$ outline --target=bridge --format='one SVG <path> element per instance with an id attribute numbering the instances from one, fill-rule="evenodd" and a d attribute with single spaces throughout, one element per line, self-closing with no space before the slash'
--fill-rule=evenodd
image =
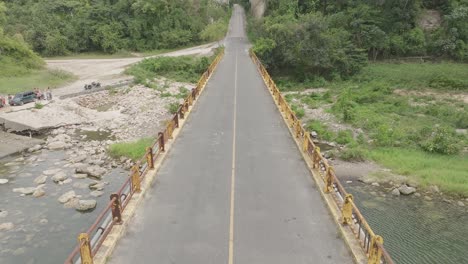
<path id="1" fill-rule="evenodd" d="M 245 30 L 243 10 L 236 5 L 224 49 L 201 78 L 197 86 L 188 97 L 145 155 L 132 170 L 131 175 L 119 191 L 111 195 L 109 204 L 86 233 L 79 234 L 76 247 L 65 263 L 228 263 L 393 263 L 383 246 L 383 239 L 373 232 L 330 166 L 301 124 L 254 53 L 250 52 Z"/>

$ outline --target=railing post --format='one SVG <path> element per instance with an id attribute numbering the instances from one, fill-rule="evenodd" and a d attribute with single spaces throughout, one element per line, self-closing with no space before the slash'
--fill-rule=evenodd
<path id="1" fill-rule="evenodd" d="M 110 199 L 112 203 L 111 207 L 112 217 L 115 225 L 116 224 L 122 224 L 122 207 L 119 195 L 117 193 L 113 193 L 112 195 L 111 193 Z"/>
<path id="2" fill-rule="evenodd" d="M 309 146 L 309 142 L 310 138 L 309 133 L 304 133 L 303 142 L 303 151 L 307 153 L 308 151 Z"/>
<path id="3" fill-rule="evenodd" d="M 194 97 L 194 95 L 195 89 L 192 89 L 191 94 L 191 96 L 187 99 L 189 99 L 188 102 L 190 107 L 193 103 Z"/>
<path id="4" fill-rule="evenodd" d="M 179 117 L 177 112 L 174 118 L 174 122 L 175 128 L 179 128 Z"/>
<path id="5" fill-rule="evenodd" d="M 133 192 L 140 192 L 141 190 L 141 181 L 139 169 L 138 165 L 134 165 L 132 168 L 132 188 Z"/>
<path id="6" fill-rule="evenodd" d="M 313 168 L 319 168 L 320 154 L 320 147 L 316 147 L 314 151 L 313 158 Z"/>
<path id="7" fill-rule="evenodd" d="M 151 147 L 147 147 L 146 151 L 147 153 L 146 155 L 148 166 L 150 169 L 154 169 L 153 152 L 153 148 Z"/>
<path id="8" fill-rule="evenodd" d="M 296 138 L 299 138 L 301 134 L 301 124 L 300 120 L 297 120 L 296 127 Z"/>
<path id="9" fill-rule="evenodd" d="M 179 114 L 179 118 L 182 119 L 186 118 L 185 117 L 185 102 L 184 104 L 180 104 L 180 110 L 178 114 Z"/>
<path id="10" fill-rule="evenodd" d="M 332 175 L 334 171 L 334 169 L 328 165 L 326 173 L 325 185 L 324 192 L 326 193 L 330 193 L 332 190 L 333 184 L 333 180 Z"/>
<path id="11" fill-rule="evenodd" d="M 78 241 L 80 249 L 81 261 L 82 264 L 93 264 L 93 260 L 92 256 L 90 243 L 89 236 L 87 233 L 80 233 L 78 237 Z"/>
<path id="12" fill-rule="evenodd" d="M 343 206 L 342 209 L 342 223 L 343 225 L 347 225 L 352 224 L 352 210 L 353 198 L 352 194 L 347 194 L 344 200 Z"/>
<path id="13" fill-rule="evenodd" d="M 164 152 L 165 150 L 165 144 L 164 133 L 160 132 L 158 134 L 159 141 L 159 145 L 160 151 Z"/>
<path id="14" fill-rule="evenodd" d="M 382 245 L 383 243 L 383 239 L 381 236 L 375 235 L 376 236 L 372 237 L 370 249 L 369 253 L 369 257 L 368 264 L 379 264 L 382 262 L 380 262 L 382 254 L 382 250 L 379 244 Z"/>

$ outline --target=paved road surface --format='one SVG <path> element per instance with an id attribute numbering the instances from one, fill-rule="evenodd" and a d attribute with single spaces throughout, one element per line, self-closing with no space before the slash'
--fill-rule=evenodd
<path id="1" fill-rule="evenodd" d="M 226 55 L 218 67 L 160 171 L 158 178 L 144 203 L 140 207 L 126 235 L 120 242 L 110 260 L 114 264 L 139 263 L 182 263 L 213 264 L 228 263 L 249 264 L 266 263 L 270 264 L 301 263 L 352 263 L 351 257 L 312 180 L 304 162 L 250 58 L 243 28 L 243 10 L 236 6 L 232 19 L 226 47 Z"/>

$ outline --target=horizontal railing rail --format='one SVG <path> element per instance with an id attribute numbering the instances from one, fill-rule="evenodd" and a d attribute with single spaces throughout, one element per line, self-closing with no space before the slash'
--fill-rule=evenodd
<path id="1" fill-rule="evenodd" d="M 354 202 L 352 195 L 347 192 L 337 177 L 333 168 L 323 156 L 320 151 L 319 147 L 315 145 L 309 134 L 303 126 L 300 120 L 285 99 L 266 69 L 253 51 L 250 51 L 250 55 L 257 67 L 273 97 L 283 115 L 286 122 L 306 156 L 312 164 L 314 172 L 319 174 L 324 184 L 324 192 L 332 196 L 337 206 L 341 211 L 341 217 L 340 222 L 344 225 L 348 226 L 354 234 L 359 243 L 366 254 L 369 264 L 377 264 L 382 263 L 389 264 L 393 264 L 392 259 L 383 246 L 383 238 L 375 234 L 362 214 Z"/>
<path id="2" fill-rule="evenodd" d="M 165 150 L 165 145 L 168 140 L 172 139 L 175 129 L 179 127 L 179 121 L 186 118 L 186 114 L 200 94 L 217 65 L 224 55 L 224 51 L 221 51 L 208 68 L 202 75 L 197 84 L 191 91 L 172 118 L 168 122 L 164 131 L 159 133 L 154 142 L 147 148 L 144 156 L 132 167 L 130 175 L 125 181 L 117 192 L 110 195 L 110 201 L 100 213 L 92 225 L 86 232 L 79 235 L 77 245 L 73 250 L 65 261 L 65 264 L 93 263 L 93 258 L 97 253 L 113 226 L 122 224 L 122 214 L 134 194 L 141 191 L 141 182 L 150 170 L 154 168 L 154 163 Z"/>

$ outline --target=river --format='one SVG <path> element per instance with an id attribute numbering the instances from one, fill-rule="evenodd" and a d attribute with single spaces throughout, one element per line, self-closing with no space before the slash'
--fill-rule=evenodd
<path id="1" fill-rule="evenodd" d="M 461 207 L 455 204 L 449 204 L 438 198 L 428 201 L 421 197 L 409 196 L 403 196 L 395 197 L 386 192 L 386 197 L 382 196 L 383 192 L 375 187 L 358 183 L 353 183 L 345 188 L 354 195 L 355 201 L 375 232 L 383 237 L 385 246 L 397 264 L 455 264 L 468 263 L 468 211 L 466 207 Z"/>
<path id="2" fill-rule="evenodd" d="M 30 155 L 23 161 L 15 162 L 14 160 L 23 156 L 18 155 L 0 159 L 0 178 L 8 178 L 9 182 L 0 186 L 0 210 L 8 212 L 6 216 L 2 215 L 0 219 L 0 224 L 10 222 L 14 224 L 14 228 L 9 231 L 0 231 L 0 263 L 5 264 L 13 263 L 38 264 L 62 263 L 76 244 L 76 238 L 78 233 L 86 230 L 93 222 L 101 210 L 108 203 L 110 193 L 117 190 L 129 174 L 122 169 L 113 169 L 102 179 L 111 183 L 105 187 L 103 196 L 96 198 L 90 196 L 90 190 L 86 188 L 73 188 L 73 183 L 90 183 L 92 179 L 73 179 L 72 183 L 61 185 L 53 183 L 49 177 L 45 186 L 46 196 L 35 198 L 31 196 L 21 196 L 11 190 L 15 188 L 36 186 L 32 181 L 45 170 L 52 168 L 62 168 L 69 176 L 73 175 L 74 169 L 65 167 L 68 162 L 63 158 L 67 156 L 64 151 L 53 151 L 43 150 L 38 154 Z M 72 189 L 84 199 L 97 199 L 97 208 L 91 212 L 81 213 L 71 209 L 64 208 L 57 200 L 60 195 Z"/>

